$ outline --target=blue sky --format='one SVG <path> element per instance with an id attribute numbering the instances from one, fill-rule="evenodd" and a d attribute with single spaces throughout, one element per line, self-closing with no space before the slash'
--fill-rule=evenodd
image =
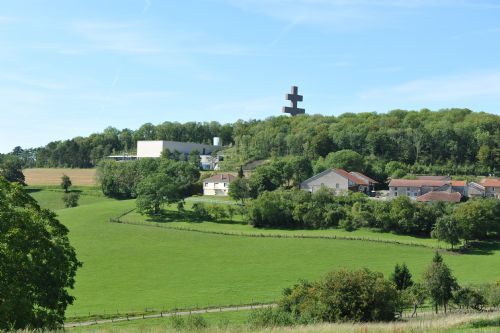
<path id="1" fill-rule="evenodd" d="M 5 0 L 0 2 L 0 152 L 8 152 L 15 146 L 32 147 L 41 146 L 53 140 L 65 139 L 102 130 L 108 126 L 134 129 L 147 122 L 158 123 L 165 121 L 211 121 L 230 122 L 240 119 L 264 118 L 279 114 L 290 85 L 296 84 L 303 95 L 305 112 L 334 115 L 345 112 L 386 111 L 398 108 L 410 109 L 460 107 L 500 114 L 500 1 L 486 0 L 330 0 L 163 0 L 31 0 Z"/>

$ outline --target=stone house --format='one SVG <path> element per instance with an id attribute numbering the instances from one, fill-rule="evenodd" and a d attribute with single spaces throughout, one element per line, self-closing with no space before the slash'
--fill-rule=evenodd
<path id="1" fill-rule="evenodd" d="M 344 191 L 348 191 L 348 190 L 360 192 L 367 194 L 371 194 L 375 186 L 378 182 L 363 174 L 358 172 L 348 172 L 342 169 L 328 169 L 306 180 L 300 184 L 300 189 L 311 192 L 315 192 L 324 186 L 338 193 Z"/>

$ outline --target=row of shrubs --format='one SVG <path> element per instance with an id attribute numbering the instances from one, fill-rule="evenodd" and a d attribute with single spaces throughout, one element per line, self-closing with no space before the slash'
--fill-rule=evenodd
<path id="1" fill-rule="evenodd" d="M 372 200 L 360 193 L 349 192 L 344 195 L 337 195 L 325 187 L 312 194 L 299 190 L 278 190 L 271 192 L 264 192 L 257 198 L 248 203 L 248 214 L 249 222 L 255 227 L 323 229 L 337 227 L 353 230 L 360 227 L 368 227 L 405 234 L 424 236 L 429 237 L 440 219 L 448 218 L 449 226 L 450 232 L 456 232 L 458 237 L 465 240 L 478 239 L 483 239 L 500 234 L 500 201 L 493 199 L 478 199 L 459 204 L 431 203 L 422 203 L 413 201 L 404 195 L 388 201 Z"/>

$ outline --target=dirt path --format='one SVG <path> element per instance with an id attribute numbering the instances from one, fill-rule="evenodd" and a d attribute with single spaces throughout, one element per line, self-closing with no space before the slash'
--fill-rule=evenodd
<path id="1" fill-rule="evenodd" d="M 247 311 L 249 310 L 265 308 L 271 307 L 275 307 L 277 304 L 264 304 L 260 305 L 252 305 L 244 306 L 226 307 L 205 309 L 195 310 L 189 310 L 174 312 L 161 312 L 156 314 L 136 316 L 131 316 L 108 319 L 87 321 L 85 322 L 67 323 L 63 326 L 66 328 L 82 327 L 101 324 L 114 323 L 128 321 L 148 319 L 157 318 L 165 318 L 175 316 L 182 316 L 194 314 L 218 313 L 223 312 Z"/>

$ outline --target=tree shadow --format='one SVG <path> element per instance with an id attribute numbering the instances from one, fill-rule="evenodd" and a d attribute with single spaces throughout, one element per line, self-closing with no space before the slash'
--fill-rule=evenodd
<path id="1" fill-rule="evenodd" d="M 28 193 L 36 193 L 42 191 L 42 189 L 36 188 L 28 188 L 24 190 Z"/>
<path id="2" fill-rule="evenodd" d="M 496 251 L 500 251 L 500 241 L 476 241 L 474 242 L 470 242 L 468 247 L 460 249 L 459 251 L 461 254 L 472 255 L 493 255 Z"/>

